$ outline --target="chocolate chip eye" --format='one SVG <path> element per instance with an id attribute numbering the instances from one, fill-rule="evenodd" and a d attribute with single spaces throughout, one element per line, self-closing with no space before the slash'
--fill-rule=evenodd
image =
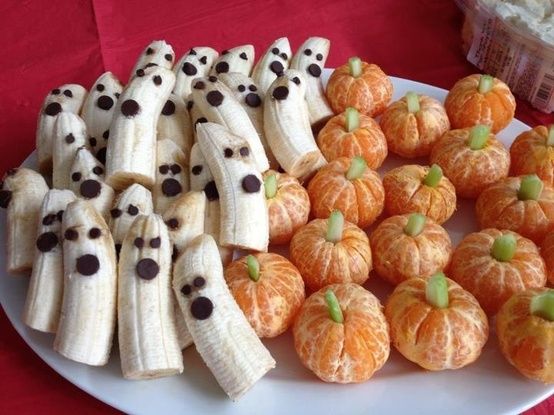
<path id="1" fill-rule="evenodd" d="M 159 169 L 160 174 L 164 175 L 168 174 L 169 170 L 169 166 L 166 164 L 164 165 L 160 165 L 158 171 Z"/>
<path id="2" fill-rule="evenodd" d="M 199 61 L 201 63 L 205 65 L 206 63 L 207 65 L 207 58 L 208 57 L 204 56 L 200 58 Z"/>
<path id="3" fill-rule="evenodd" d="M 139 237 L 136 237 L 134 241 L 134 246 L 140 249 L 141 248 L 143 248 L 144 244 L 144 239 Z"/>
<path id="4" fill-rule="evenodd" d="M 158 86 L 162 84 L 162 80 L 161 76 L 157 75 L 153 77 L 153 80 L 152 78 L 154 84 Z"/>
<path id="5" fill-rule="evenodd" d="M 179 174 L 182 170 L 181 166 L 177 164 L 174 164 L 170 166 L 171 173 L 175 175 Z"/>
<path id="6" fill-rule="evenodd" d="M 61 104 L 60 104 L 57 102 L 52 102 L 45 107 L 44 112 L 45 114 L 50 116 L 54 116 L 61 112 L 62 110 Z"/>
<path id="7" fill-rule="evenodd" d="M 173 178 L 167 178 L 162 182 L 162 186 L 161 186 L 163 194 L 168 197 L 172 197 L 176 196 L 182 192 L 182 186 L 180 182 Z"/>
<path id="8" fill-rule="evenodd" d="M 244 92 L 246 88 L 245 87 L 244 85 L 240 84 L 237 88 L 239 92 Z"/>
<path id="9" fill-rule="evenodd" d="M 159 65 L 153 62 L 151 62 L 147 64 L 144 67 L 144 69 L 151 67 L 155 67 Z"/>
<path id="10" fill-rule="evenodd" d="M 283 100 L 287 98 L 289 93 L 289 91 L 287 87 L 285 86 L 279 86 L 274 89 L 272 94 L 273 98 L 277 99 L 278 100 Z"/>
<path id="11" fill-rule="evenodd" d="M 97 145 L 97 141 L 95 137 L 90 137 L 89 139 L 89 143 L 91 147 L 95 147 Z"/>
<path id="12" fill-rule="evenodd" d="M 75 138 L 73 134 L 71 133 L 69 134 L 65 137 L 65 142 L 68 144 L 73 144 L 71 143 L 75 142 Z"/>
<path id="13" fill-rule="evenodd" d="M 63 91 L 63 94 L 68 97 L 71 98 L 73 97 L 73 94 L 71 90 L 67 89 Z"/>
<path id="14" fill-rule="evenodd" d="M 95 227 L 93 228 L 91 228 L 89 232 L 89 238 L 92 239 L 96 239 L 100 237 L 101 235 L 102 234 L 100 229 Z"/>
<path id="15" fill-rule="evenodd" d="M 161 244 L 161 238 L 159 237 L 157 237 L 150 240 L 150 247 L 155 249 L 160 248 Z"/>
<path id="16" fill-rule="evenodd" d="M 269 67 L 272 72 L 276 74 L 279 74 L 283 72 L 284 70 L 284 68 L 280 61 L 272 61 Z"/>
<path id="17" fill-rule="evenodd" d="M 89 199 L 95 198 L 99 196 L 101 192 L 101 185 L 97 180 L 87 179 L 81 183 L 79 191 L 84 198 Z"/>
<path id="18" fill-rule="evenodd" d="M 164 57 L 167 61 L 171 62 L 173 59 L 173 55 L 169 54 L 165 54 Z"/>
<path id="19" fill-rule="evenodd" d="M 261 99 L 257 93 L 251 93 L 253 92 L 246 94 L 245 100 L 246 104 L 251 107 L 256 108 L 254 107 L 259 107 L 262 103 Z"/>
<path id="20" fill-rule="evenodd" d="M 210 317 L 213 311 L 214 306 L 211 300 L 206 297 L 201 296 L 194 299 L 190 307 L 190 311 L 193 317 L 198 320 L 204 320 Z"/>
<path id="21" fill-rule="evenodd" d="M 110 214 L 113 219 L 117 218 L 121 216 L 123 212 L 119 209 L 117 208 L 113 208 L 115 209 L 110 210 Z"/>
<path id="22" fill-rule="evenodd" d="M 196 277 L 195 277 L 193 281 L 193 285 L 198 288 L 202 287 L 204 286 L 206 282 L 204 278 L 200 276 Z"/>
<path id="23" fill-rule="evenodd" d="M 216 90 L 212 91 L 211 91 L 206 95 L 206 99 L 208 103 L 212 106 L 216 107 L 220 105 L 223 101 L 224 99 L 224 95 L 220 92 Z"/>
<path id="24" fill-rule="evenodd" d="M 53 224 L 56 221 L 57 217 L 55 214 L 51 214 L 47 215 L 43 218 L 42 223 L 45 226 L 49 226 Z"/>
<path id="25" fill-rule="evenodd" d="M 60 89 L 56 88 L 57 89 L 53 89 L 51 92 L 52 95 L 59 95 L 61 93 Z"/>
<path id="26" fill-rule="evenodd" d="M 310 56 L 312 53 L 311 49 L 306 49 L 305 48 L 304 53 L 306 56 Z"/>
<path id="27" fill-rule="evenodd" d="M 176 218 L 172 218 L 167 221 L 166 220 L 166 224 L 170 229 L 174 230 L 178 228 L 179 226 L 179 222 Z"/>
<path id="28" fill-rule="evenodd" d="M 281 53 L 280 55 L 282 59 L 286 60 L 284 61 L 288 60 L 288 55 L 285 53 Z"/>
<path id="29" fill-rule="evenodd" d="M 205 88 L 205 83 L 201 81 L 197 81 L 194 85 L 193 88 L 196 89 L 200 89 L 200 90 Z"/>
<path id="30" fill-rule="evenodd" d="M 197 74 L 197 69 L 194 65 L 189 62 L 184 62 L 182 68 L 183 73 L 184 73 L 189 76 L 192 76 Z"/>
<path id="31" fill-rule="evenodd" d="M 180 291 L 183 295 L 187 296 L 191 294 L 192 290 L 191 286 L 188 284 L 184 284 Z"/>
<path id="32" fill-rule="evenodd" d="M 130 204 L 127 211 L 129 215 L 134 216 L 138 215 L 139 211 L 139 209 L 135 206 L 131 204 Z"/>
<path id="33" fill-rule="evenodd" d="M 319 77 L 321 74 L 321 69 L 319 65 L 315 64 L 312 64 L 308 66 L 307 70 L 309 74 L 315 77 Z"/>
<path id="34" fill-rule="evenodd" d="M 96 86 L 96 90 L 100 92 L 104 91 L 105 89 L 104 85 L 102 84 L 97 84 Z"/>
<path id="35" fill-rule="evenodd" d="M 215 67 L 216 74 L 217 73 L 227 73 L 229 70 L 229 65 L 228 63 L 223 61 L 224 62 L 219 62 Z"/>
<path id="36" fill-rule="evenodd" d="M 292 78 L 292 82 L 293 82 L 298 85 L 300 85 L 301 81 L 298 77 L 296 77 L 296 76 Z"/>
<path id="37" fill-rule="evenodd" d="M 243 190 L 247 193 L 255 193 L 259 191 L 261 186 L 261 181 L 254 175 L 250 174 L 246 176 L 245 176 L 242 181 L 242 186 Z"/>
<path id="38" fill-rule="evenodd" d="M 189 52 L 189 55 L 196 55 L 197 53 L 192 47 Z"/>
<path id="39" fill-rule="evenodd" d="M 55 248 L 58 243 L 58 239 L 57 235 L 53 232 L 47 232 L 42 234 L 38 237 L 36 242 L 36 246 L 39 251 L 44 253 L 49 252 Z"/>
<path id="40" fill-rule="evenodd" d="M 280 53 L 279 49 L 275 47 L 276 48 L 272 48 L 271 52 L 275 55 L 278 55 Z"/>
<path id="41" fill-rule="evenodd" d="M 149 47 L 146 50 L 146 55 L 150 55 L 154 53 L 154 52 L 153 48 Z"/>
<path id="42" fill-rule="evenodd" d="M 319 61 L 322 61 L 323 59 L 323 55 L 319 53 L 316 55 L 316 59 Z"/>
<path id="43" fill-rule="evenodd" d="M 145 75 L 145 71 L 142 69 L 137 69 L 136 71 L 136 75 L 139 77 L 143 77 Z"/>
<path id="44" fill-rule="evenodd" d="M 71 175 L 72 181 L 77 182 L 81 180 L 82 176 L 80 172 L 75 172 Z"/>
<path id="45" fill-rule="evenodd" d="M 203 166 L 201 165 L 196 165 L 192 167 L 191 171 L 193 175 L 197 175 L 201 174 L 202 170 L 203 170 Z"/>
<path id="46" fill-rule="evenodd" d="M 106 141 L 109 137 L 109 130 L 106 130 L 102 135 L 102 136 Z"/>
<path id="47" fill-rule="evenodd" d="M 208 80 L 211 82 L 217 82 L 218 78 L 215 76 L 212 75 L 208 77 Z"/>
<path id="48" fill-rule="evenodd" d="M 245 52 L 242 52 L 239 56 L 240 58 L 244 60 L 248 60 L 248 58 Z"/>
<path id="49" fill-rule="evenodd" d="M 249 155 L 249 148 L 247 147 L 241 147 L 239 151 L 240 155 L 244 157 Z"/>
<path id="50" fill-rule="evenodd" d="M 92 172 L 97 175 L 102 175 L 104 173 L 104 169 L 102 167 L 98 166 L 97 166 L 93 168 Z"/>
<path id="51" fill-rule="evenodd" d="M 90 254 L 85 254 L 77 259 L 76 264 L 76 270 L 81 274 L 85 276 L 89 276 L 93 275 L 98 271 L 100 267 L 100 263 L 97 256 Z"/>
<path id="52" fill-rule="evenodd" d="M 154 278 L 158 275 L 159 271 L 159 266 L 156 261 L 150 258 L 144 258 L 139 261 L 136 266 L 136 271 L 139 277 L 146 280 L 150 280 Z"/>
<path id="53" fill-rule="evenodd" d="M 140 110 L 140 105 L 135 100 L 131 99 L 126 99 L 121 105 L 121 112 L 124 116 L 128 117 L 132 117 L 138 114 Z"/>
<path id="54" fill-rule="evenodd" d="M 257 91 L 257 87 L 255 85 L 251 84 L 252 85 L 249 85 L 248 89 L 253 92 Z"/>
<path id="55" fill-rule="evenodd" d="M 64 236 L 65 240 L 74 241 L 78 239 L 78 232 L 75 230 L 70 228 L 65 231 Z"/>
<path id="56" fill-rule="evenodd" d="M 224 156 L 227 158 L 229 158 L 233 156 L 233 150 L 229 148 L 225 148 L 224 151 Z"/>

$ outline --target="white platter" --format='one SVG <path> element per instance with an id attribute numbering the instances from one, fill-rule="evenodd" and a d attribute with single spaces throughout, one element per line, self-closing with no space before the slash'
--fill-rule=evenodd
<path id="1" fill-rule="evenodd" d="M 148 381 L 130 381 L 122 379 L 116 343 L 109 364 L 101 368 L 93 368 L 64 359 L 52 350 L 53 336 L 31 330 L 23 325 L 20 317 L 29 278 L 8 276 L 5 271 L 5 251 L 0 248 L 0 301 L 8 317 L 17 331 L 35 352 L 50 366 L 68 380 L 95 397 L 118 409 L 130 414 L 167 414 L 171 413 L 194 414 L 335 414 L 400 414 L 404 413 L 434 415 L 517 414 L 539 403 L 554 392 L 554 386 L 546 386 L 524 378 L 504 360 L 498 349 L 495 334 L 492 333 L 482 355 L 476 363 L 460 370 L 434 373 L 425 371 L 405 359 L 394 350 L 384 368 L 367 382 L 361 384 L 341 385 L 323 383 L 301 365 L 295 353 L 291 334 L 287 333 L 276 339 L 264 341 L 277 361 L 277 368 L 271 371 L 239 402 L 232 402 L 223 393 L 192 346 L 184 352 L 184 373 L 180 376 Z M 476 230 L 473 203 L 461 201 L 454 217 L 445 225 L 456 245 L 465 233 Z M 443 101 L 447 91 L 432 86 L 392 77 L 395 89 L 394 101 L 411 91 L 431 96 Z M 515 119 L 498 137 L 508 146 L 518 134 L 529 127 Z M 373 275 L 365 286 L 383 300 L 392 290 Z M 5 211 L 0 212 L 0 245 L 5 246 Z M 389 157 L 380 173 L 407 161 Z M 26 160 L 25 165 L 35 166 L 34 154 Z M 426 159 L 408 162 L 426 164 Z M 324 70 L 326 80 L 331 70 Z"/>

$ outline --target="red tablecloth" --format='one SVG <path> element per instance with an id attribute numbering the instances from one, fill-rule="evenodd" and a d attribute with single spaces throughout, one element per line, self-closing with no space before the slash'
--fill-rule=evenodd
<path id="1" fill-rule="evenodd" d="M 378 64 L 389 74 L 448 88 L 458 79 L 477 70 L 465 60 L 460 48 L 460 33 L 462 15 L 451 0 L 368 1 L 364 0 L 333 1 L 325 0 L 314 2 L 294 0 L 266 1 L 244 0 L 227 4 L 223 1 L 203 0 L 192 3 L 188 1 L 159 1 L 60 0 L 53 2 L 7 1 L 0 4 L 0 25 L 3 35 L 0 77 L 0 174 L 17 165 L 34 149 L 36 116 L 44 96 L 51 89 L 64 83 L 75 82 L 90 87 L 95 78 L 105 70 L 111 70 L 124 82 L 138 54 L 153 39 L 164 39 L 172 44 L 178 58 L 192 46 L 209 45 L 219 50 L 245 43 L 253 43 L 260 54 L 276 37 L 288 36 L 294 49 L 309 35 L 319 35 L 331 39 L 332 47 L 327 66 L 335 67 L 354 54 Z M 103 414 L 117 412 L 83 392 L 65 380 L 38 358 L 17 334 L 1 310 L 0 320 L 0 414 L 56 413 Z M 532 110 L 529 105 L 518 101 L 517 117 L 530 125 L 554 123 L 554 117 Z M 554 413 L 554 397 L 528 413 L 545 415 Z"/>

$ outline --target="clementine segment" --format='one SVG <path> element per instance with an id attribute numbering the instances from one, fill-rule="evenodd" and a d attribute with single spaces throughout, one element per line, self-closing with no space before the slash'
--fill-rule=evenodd
<path id="1" fill-rule="evenodd" d="M 502 307 L 496 317 L 496 329 L 502 354 L 516 369 L 526 377 L 546 383 L 554 383 L 554 321 L 535 315 L 531 314 L 531 304 L 535 296 L 549 292 L 547 288 L 531 288 L 512 296 Z"/>
<path id="2" fill-rule="evenodd" d="M 471 233 L 465 237 L 454 251 L 449 269 L 450 277 L 475 296 L 486 313 L 491 316 L 495 315 L 503 304 L 515 293 L 520 292 L 528 288 L 535 288 L 544 286 L 546 282 L 546 274 L 545 265 L 537 247 L 532 241 L 508 230 L 486 229 L 479 232 Z M 511 259 L 503 260 L 495 258 L 493 248 L 496 239 L 505 235 L 511 235 L 516 239 Z"/>
<path id="3" fill-rule="evenodd" d="M 537 126 L 531 130 L 521 133 L 512 144 L 510 149 L 511 161 L 511 174 L 515 176 L 536 173 L 547 185 L 554 186 L 554 143 L 548 143 L 550 130 L 545 126 Z"/>
<path id="4" fill-rule="evenodd" d="M 432 147 L 441 136 L 449 130 L 450 124 L 446 111 L 440 102 L 428 96 L 416 96 L 417 104 L 416 110 L 412 112 L 405 97 L 391 104 L 381 116 L 380 125 L 386 138 L 390 151 L 403 157 L 412 158 L 426 156 L 431 152 Z"/>
<path id="5" fill-rule="evenodd" d="M 483 75 L 475 74 L 461 79 L 452 87 L 447 96 L 445 102 L 445 107 L 453 129 L 457 129 L 471 127 L 475 125 L 482 124 L 490 126 L 493 133 L 497 133 L 506 127 L 510 123 L 514 116 L 516 104 L 515 99 L 507 85 L 499 79 L 490 77 L 487 80 Z M 489 85 L 482 85 L 486 82 L 491 84 Z"/>
<path id="6" fill-rule="evenodd" d="M 427 302 L 426 296 L 427 278 L 416 277 L 405 281 L 398 285 L 389 298 L 385 307 L 385 314 L 390 326 L 392 343 L 401 354 L 411 361 L 428 370 L 458 369 L 473 362 L 479 357 L 488 337 L 489 330 L 487 317 L 475 298 L 455 282 L 446 278 L 448 298 L 448 306 L 444 308 L 437 308 Z"/>
<path id="7" fill-rule="evenodd" d="M 546 264 L 547 274 L 549 283 L 554 287 L 554 228 L 545 238 L 541 247 L 541 254 Z"/>
<path id="8" fill-rule="evenodd" d="M 328 285 L 313 294 L 305 301 L 294 323 L 293 330 L 296 351 L 302 363 L 317 376 L 325 382 L 349 383 L 366 381 L 385 364 L 390 352 L 389 328 L 382 311 L 382 306 L 374 295 L 357 284 L 351 283 Z M 344 319 L 342 323 L 337 323 L 330 316 L 325 294 L 329 289 L 335 294 Z"/>
<path id="9" fill-rule="evenodd" d="M 276 337 L 288 329 L 305 299 L 304 283 L 298 269 L 287 259 L 277 254 L 271 253 L 258 253 L 253 256 L 260 266 L 256 281 L 250 276 L 246 257 L 242 257 L 228 265 L 225 270 L 225 278 L 229 288 L 239 306 L 259 337 Z"/>
<path id="10" fill-rule="evenodd" d="M 456 195 L 454 186 L 447 177 L 442 176 L 435 186 L 428 185 L 424 182 L 430 170 L 429 166 L 409 165 L 404 165 L 388 171 L 383 178 L 383 185 L 385 192 L 385 210 L 390 215 L 397 215 L 416 212 L 423 214 L 440 224 L 444 222 L 450 218 L 456 209 Z"/>

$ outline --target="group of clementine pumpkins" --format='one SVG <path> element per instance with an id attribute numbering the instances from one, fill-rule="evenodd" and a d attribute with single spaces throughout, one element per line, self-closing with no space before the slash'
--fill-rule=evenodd
<path id="1" fill-rule="evenodd" d="M 353 58 L 334 71 L 328 82 L 326 95 L 335 114 L 317 134 L 317 143 L 329 163 L 318 171 L 305 187 L 295 178 L 276 171 L 265 172 L 264 181 L 270 221 L 270 241 L 272 245 L 290 244 L 290 260 L 274 253 L 257 253 L 240 258 L 226 267 L 225 276 L 235 299 L 260 337 L 275 337 L 292 326 L 296 351 L 302 363 L 324 381 L 345 383 L 365 381 L 384 365 L 389 355 L 391 341 L 402 355 L 428 370 L 458 369 L 477 360 L 489 336 L 489 318 L 495 317 L 501 352 L 525 376 L 547 383 L 554 383 L 554 290 L 544 287 L 554 282 L 554 127 L 540 126 L 519 135 L 509 150 L 494 136 L 512 121 L 516 103 L 506 83 L 487 75 L 471 75 L 457 82 L 448 93 L 444 106 L 434 98 L 410 93 L 392 104 L 392 82 L 378 66 Z M 455 213 L 457 197 L 476 199 L 476 212 L 481 231 L 468 234 L 454 250 L 449 236 L 441 225 Z M 383 308 L 374 295 L 361 286 L 372 271 L 396 287 Z M 404 165 L 387 172 L 382 180 L 377 172 L 389 151 L 405 158 L 430 157 L 431 166 Z M 373 225 L 385 210 L 387 217 L 368 235 L 363 229 Z"/>

